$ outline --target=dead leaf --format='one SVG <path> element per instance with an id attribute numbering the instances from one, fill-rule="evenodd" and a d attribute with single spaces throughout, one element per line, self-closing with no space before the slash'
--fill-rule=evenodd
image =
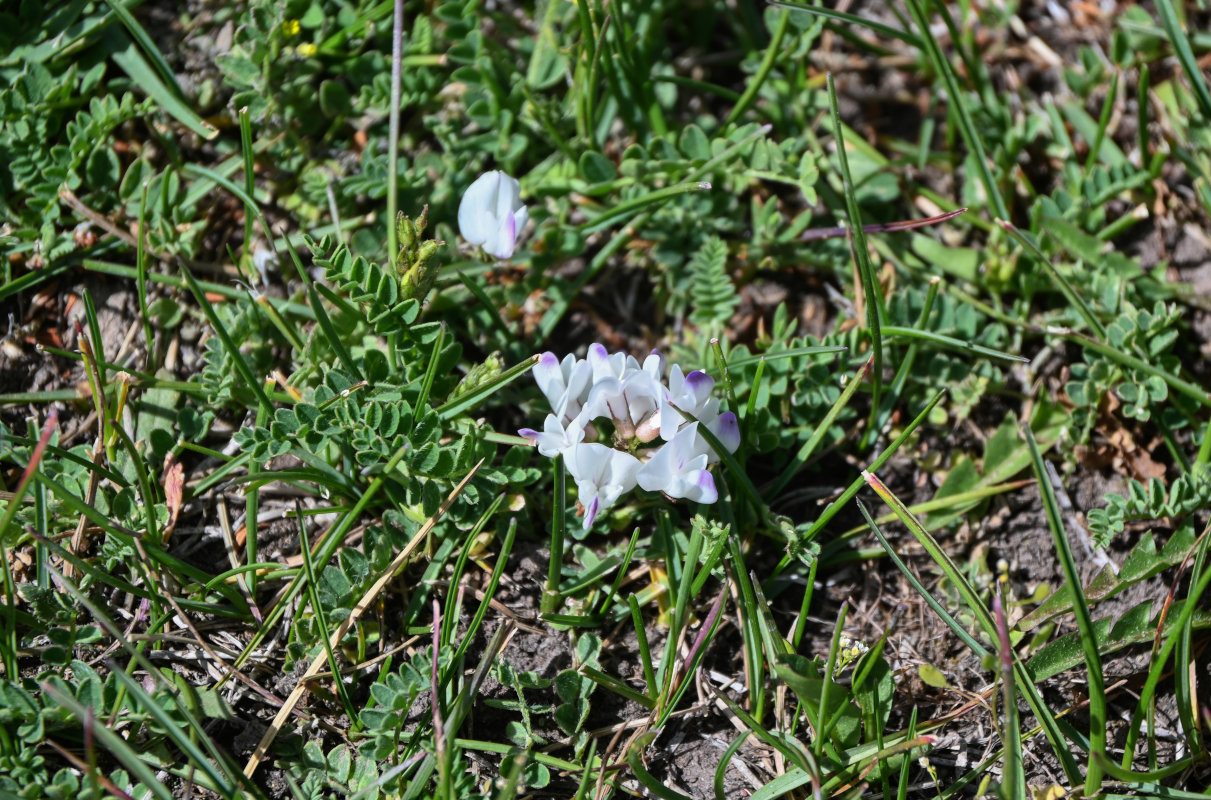
<path id="1" fill-rule="evenodd" d="M 183 473 L 183 464 L 179 463 L 170 452 L 165 458 L 163 474 L 163 485 L 169 516 L 168 523 L 163 534 L 163 541 L 167 542 L 178 520 L 183 501 L 184 478 Z"/>

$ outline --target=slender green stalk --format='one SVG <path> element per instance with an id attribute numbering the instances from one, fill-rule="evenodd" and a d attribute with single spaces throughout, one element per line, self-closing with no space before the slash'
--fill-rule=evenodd
<path id="1" fill-rule="evenodd" d="M 1106 132 L 1116 100 L 1119 81 L 1119 74 L 1116 70 L 1112 76 L 1111 83 L 1100 113 L 1096 135 L 1086 159 L 1085 171 L 1089 172 L 1098 161 L 1102 145 L 1105 139 Z"/>
<path id="2" fill-rule="evenodd" d="M 827 76 L 827 84 L 833 133 L 843 182 L 850 247 L 860 281 L 866 314 L 866 324 L 873 352 L 872 400 L 869 424 L 858 447 L 863 450 L 872 438 L 879 434 L 874 429 L 880 403 L 883 366 L 882 301 L 877 289 L 877 282 L 873 266 L 870 261 L 862 220 L 855 193 L 846 150 L 846 143 L 840 118 L 835 83 L 830 72 Z"/>
<path id="3" fill-rule="evenodd" d="M 61 402 L 74 402 L 87 399 L 86 395 L 79 389 L 66 389 L 21 393 L 10 393 L 0 394 L 0 405 L 18 405 Z M 105 393 L 109 394 L 116 391 L 116 387 L 108 387 Z"/>
<path id="4" fill-rule="evenodd" d="M 662 201 L 680 195 L 700 191 L 710 190 L 713 186 L 707 181 L 689 180 L 649 192 L 639 197 L 619 203 L 584 224 L 581 229 L 585 234 L 592 233 L 607 227 L 622 218 Z"/>
<path id="5" fill-rule="evenodd" d="M 805 582 L 803 595 L 800 606 L 799 613 L 789 639 L 795 651 L 798 651 L 808 623 L 808 616 L 814 592 L 814 584 L 820 561 L 819 556 L 812 559 Z"/>
<path id="6" fill-rule="evenodd" d="M 827 743 L 832 725 L 827 715 L 828 703 L 834 676 L 840 640 L 848 610 L 848 601 L 841 604 L 830 642 L 829 652 L 825 662 L 824 676 L 821 685 L 815 736 L 812 743 L 813 753 L 818 762 L 822 759 L 826 742 Z"/>
<path id="7" fill-rule="evenodd" d="M 554 500 L 552 504 L 552 516 L 547 584 L 541 600 L 541 609 L 544 614 L 556 611 L 563 599 L 559 589 L 562 573 L 564 544 L 566 537 L 566 515 L 565 504 L 567 496 L 567 480 L 566 467 L 561 453 L 554 460 L 555 482 Z"/>
<path id="8" fill-rule="evenodd" d="M 727 562 L 739 592 L 742 636 L 750 672 L 746 682 L 748 689 L 748 707 L 755 720 L 762 721 L 765 709 L 765 660 L 758 627 L 759 613 L 753 585 L 745 565 L 739 539 L 734 535 L 728 535 L 729 558 Z"/>
<path id="9" fill-rule="evenodd" d="M 254 377 L 240 350 L 220 320 L 199 284 L 185 265 L 180 262 L 179 267 L 192 293 L 204 312 L 223 345 L 236 370 L 243 379 L 246 386 L 252 391 L 258 402 L 267 412 L 272 413 L 273 404 L 261 386 L 261 382 Z"/>
<path id="10" fill-rule="evenodd" d="M 1176 376 L 1120 349 L 1075 333 L 1063 333 L 1065 338 L 1118 362 L 1123 365 L 1160 378 L 1173 390 L 1189 397 L 1202 405 L 1211 408 L 1211 393 L 1200 387 Z"/>
<path id="11" fill-rule="evenodd" d="M 136 283 L 138 300 L 146 350 L 146 369 L 154 373 L 157 361 L 154 344 L 154 336 L 148 311 L 146 234 L 146 210 L 149 187 L 149 182 L 145 181 L 142 185 L 138 222 L 138 235 L 136 243 Z"/>
<path id="12" fill-rule="evenodd" d="M 1029 363 L 1029 358 L 997 350 L 934 332 L 896 326 L 883 326 L 882 331 L 886 336 L 896 336 L 927 341 L 946 347 L 978 354 L 993 358 L 1021 363 Z"/>
<path id="13" fill-rule="evenodd" d="M 959 131 L 971 153 L 979 176 L 997 218 L 1010 220 L 1010 214 L 989 166 L 989 160 L 968 109 L 963 89 L 959 84 L 953 68 L 943 53 L 930 28 L 929 21 L 922 6 L 921 0 L 907 0 L 909 12 L 918 30 L 922 48 L 945 84 L 950 104 L 959 122 Z"/>
<path id="14" fill-rule="evenodd" d="M 753 424 L 759 390 L 763 379 L 766 361 L 763 355 L 758 362 L 751 385 L 748 390 L 749 394 L 745 408 L 745 412 L 741 420 L 742 424 L 746 423 Z"/>
<path id="15" fill-rule="evenodd" d="M 250 459 L 247 466 L 248 477 L 250 484 L 245 492 L 245 555 L 247 563 L 256 563 L 259 559 L 259 510 L 260 488 L 255 482 L 262 471 L 262 465 Z M 270 415 L 265 406 L 258 406 L 254 424 L 259 428 L 264 427 L 269 423 Z M 257 574 L 254 570 L 247 578 L 248 594 L 251 602 L 256 603 Z M 267 393 L 272 385 L 272 379 L 265 379 L 265 389 Z M 304 524 L 300 518 L 300 528 Z"/>
<path id="16" fill-rule="evenodd" d="M 1173 672 L 1178 714 L 1190 753 L 1206 753 L 1204 735 L 1198 716 L 1200 711 L 1194 670 L 1195 654 L 1192 625 L 1174 631 L 1173 635 L 1177 640 L 1174 656 L 1176 667 Z M 1200 576 L 1207 567 L 1208 550 L 1211 545 L 1211 536 L 1203 535 L 1200 540 L 1195 553 L 1191 574 Z"/>
<path id="17" fill-rule="evenodd" d="M 858 506 L 869 527 L 885 550 L 891 560 L 921 597 L 958 638 L 976 655 L 981 658 L 988 656 L 988 650 L 981 644 L 961 625 L 949 614 L 932 593 L 920 581 L 915 574 L 899 556 L 894 547 L 887 539 L 863 503 L 858 500 Z"/>
<path id="18" fill-rule="evenodd" d="M 770 0 L 770 5 L 820 16 L 848 25 L 865 27 L 885 37 L 901 41 L 919 49 L 922 45 L 920 39 L 912 33 L 883 23 L 878 21 L 836 10 L 820 5 L 812 5 L 794 0 Z"/>
<path id="19" fill-rule="evenodd" d="M 88 330 L 88 337 L 80 342 L 81 353 L 85 358 L 86 367 L 94 379 L 93 391 L 98 393 L 98 397 L 103 397 L 103 388 L 108 384 L 107 375 L 107 366 L 104 342 L 92 292 L 86 288 L 82 293 Z M 98 407 L 99 413 L 104 413 L 103 407 Z"/>
<path id="20" fill-rule="evenodd" d="M 117 420 L 110 419 L 109 430 L 120 439 L 132 464 L 143 505 L 142 509 L 146 525 L 144 535 L 146 539 L 162 546 L 166 543 L 159 530 L 155 510 L 157 498 L 149 479 L 149 470 L 133 440 Z"/>
<path id="21" fill-rule="evenodd" d="M 840 413 L 848 403 L 859 387 L 872 367 L 873 354 L 855 376 L 851 377 L 840 395 L 823 418 L 817 424 L 811 436 L 800 448 L 795 456 L 771 486 L 764 492 L 763 497 L 768 501 L 772 501 L 807 463 Z"/>
<path id="22" fill-rule="evenodd" d="M 1137 144 L 1140 156 L 1140 167 L 1146 169 L 1149 162 L 1149 137 L 1148 133 L 1150 109 L 1149 104 L 1150 100 L 1151 78 L 1149 65 L 1144 63 L 1139 66 L 1137 105 L 1139 118 L 1137 122 Z"/>
<path id="23" fill-rule="evenodd" d="M 1196 463 L 1205 464 L 1211 461 L 1211 423 L 1203 424 L 1202 439 L 1199 450 L 1196 456 Z"/>
<path id="24" fill-rule="evenodd" d="M 16 490 L 6 504 L 0 523 L 0 566 L 3 570 L 6 618 L 3 641 L 0 645 L 0 656 L 3 660 L 6 675 L 13 676 L 19 675 L 17 661 L 18 642 L 16 616 L 17 602 L 16 586 L 6 548 L 7 532 L 30 484 L 30 480 L 36 473 L 54 431 L 57 427 L 58 409 L 51 409 L 43 425 L 43 430 L 26 466 Z"/>
<path id="25" fill-rule="evenodd" d="M 595 57 L 598 41 L 592 22 L 587 2 L 576 4 L 577 17 L 580 35 L 577 45 L 575 75 L 572 85 L 575 98 L 577 138 L 583 142 L 590 142 L 592 131 L 592 88 L 586 83 Z"/>
<path id="26" fill-rule="evenodd" d="M 876 419 L 875 427 L 881 431 L 891 416 L 896 402 L 900 399 L 915 362 L 919 348 L 918 341 L 912 341 L 894 376 L 881 413 Z M 925 331 L 942 279 L 935 275 L 930 279 L 926 298 L 914 330 Z"/>
<path id="27" fill-rule="evenodd" d="M 627 599 L 633 625 L 636 632 L 638 649 L 643 670 L 646 691 L 649 698 L 655 699 L 658 695 L 659 687 L 651 656 L 651 652 L 638 600 L 634 594 L 628 594 Z"/>
<path id="28" fill-rule="evenodd" d="M 937 393 L 912 422 L 907 426 L 900 436 L 879 454 L 871 463 L 867 471 L 874 472 L 881 468 L 891 457 L 911 436 L 945 395 L 944 390 Z M 837 499 L 828 505 L 802 538 L 806 541 L 812 541 L 835 514 L 848 504 L 866 483 L 864 476 L 859 476 L 851 484 Z M 789 557 L 785 557 L 779 565 L 779 571 L 788 563 Z"/>
<path id="29" fill-rule="evenodd" d="M 738 410 L 739 406 L 731 377 L 728 369 L 728 365 L 719 340 L 716 336 L 710 339 L 710 345 L 715 361 L 716 368 L 721 376 L 725 394 L 729 402 L 730 408 L 734 411 Z"/>
<path id="30" fill-rule="evenodd" d="M 1130 769 L 1141 724 L 1150 705 L 1154 700 L 1157 687 L 1167 671 L 1166 667 L 1170 656 L 1180 641 L 1180 632 L 1190 626 L 1192 617 L 1211 581 L 1211 568 L 1207 568 L 1192 584 L 1178 617 L 1170 633 L 1159 650 L 1154 650 L 1149 666 L 1149 671 L 1143 688 L 1140 693 L 1135 712 L 1131 718 L 1124 746 L 1124 752 L 1121 765 L 1124 770 Z"/>
<path id="31" fill-rule="evenodd" d="M 727 595 L 725 591 L 721 591 L 706 618 L 691 648 L 688 656 L 683 662 L 679 673 L 681 677 L 674 686 L 671 698 L 667 698 L 661 706 L 662 710 L 656 719 L 656 727 L 663 727 L 677 707 L 688 688 L 695 683 L 690 677 L 697 673 L 710 643 L 717 632 L 723 618 L 720 612 Z"/>
<path id="32" fill-rule="evenodd" d="M 905 756 L 901 763 L 899 779 L 896 797 L 896 800 L 907 800 L 909 769 L 911 760 Z M 910 715 L 907 730 L 907 735 L 909 739 L 916 738 L 918 707 L 914 702 Z"/>
<path id="33" fill-rule="evenodd" d="M 394 0 L 393 12 L 391 89 L 389 113 L 387 210 L 388 254 L 390 263 L 398 269 L 398 234 L 396 229 L 398 209 L 398 175 L 400 124 L 399 116 L 400 112 L 403 26 L 404 22 L 404 0 Z"/>
<path id="34" fill-rule="evenodd" d="M 1002 773 L 1002 796 L 1008 800 L 1025 800 L 1025 782 L 1022 770 L 1022 741 L 1013 668 L 1013 660 L 1002 594 L 1006 581 L 1003 576 L 998 581 L 993 600 L 993 611 L 998 633 L 998 662 L 1004 709 L 1004 728 L 1002 735 L 1005 756 Z"/>
<path id="35" fill-rule="evenodd" d="M 424 407 L 428 402 L 436 376 L 441 352 L 445 342 L 445 338 L 447 329 L 445 323 L 439 323 L 436 336 L 431 346 L 429 363 L 426 369 L 416 403 L 417 408 Z"/>
<path id="36" fill-rule="evenodd" d="M 1179 62 L 1189 81 L 1204 119 L 1211 119 L 1211 91 L 1195 56 L 1189 40 L 1182 28 L 1175 8 L 1170 0 L 1156 0 L 1156 7 L 1166 34 L 1173 46 Z"/>
<path id="37" fill-rule="evenodd" d="M 128 266 L 89 259 L 85 259 L 79 264 L 89 271 L 138 280 L 138 270 Z M 246 296 L 246 290 L 238 285 L 216 283 L 198 279 L 197 283 L 206 293 L 232 300 Z M 268 297 L 269 302 L 282 311 L 311 320 L 315 319 L 312 310 L 305 304 Z M 178 288 L 188 288 L 188 283 L 184 278 L 174 275 L 148 272 L 145 279 L 151 283 Z"/>
<path id="38" fill-rule="evenodd" d="M 1070 304 L 1074 307 L 1099 341 L 1106 341 L 1106 331 L 1089 306 L 1076 290 L 1055 267 L 1030 237 L 1005 219 L 999 219 L 998 224 L 1026 248 L 1045 269 Z"/>
<path id="39" fill-rule="evenodd" d="M 749 82 L 743 94 L 733 107 L 722 127 L 725 129 L 736 122 L 744 113 L 753 102 L 776 62 L 778 58 L 782 42 L 789 28 L 789 22 L 790 14 L 785 11 L 780 14 L 770 42 L 766 50 L 758 69 Z"/>
<path id="40" fill-rule="evenodd" d="M 250 118 L 247 106 L 238 109 L 238 115 L 241 138 L 241 149 L 244 177 L 244 189 L 249 197 L 253 197 L 255 190 L 254 151 Z M 245 218 L 243 248 L 243 258 L 251 269 L 253 227 L 254 215 L 253 210 L 246 209 Z M 249 273 L 253 280 L 257 278 L 256 274 Z M 266 236 L 270 233 L 265 230 Z"/>
<path id="41" fill-rule="evenodd" d="M 256 288 L 249 286 L 248 291 L 251 298 L 290 345 L 297 354 L 305 354 L 306 346 L 295 329 L 290 325 L 286 321 L 266 296 L 260 293 Z M 267 392 L 271 389 L 267 388 Z"/>
<path id="42" fill-rule="evenodd" d="M 517 529 L 516 519 L 512 519 L 507 530 L 481 602 L 472 618 L 451 662 L 453 664 L 460 664 L 487 614 L 505 568 L 514 543 Z M 505 498 L 505 494 L 500 494 L 480 520 L 485 523 L 496 513 Z M 453 677 L 454 671 L 448 669 L 446 679 L 447 684 Z M 469 537 L 472 542 L 478 534 L 478 529 L 473 536 Z"/>

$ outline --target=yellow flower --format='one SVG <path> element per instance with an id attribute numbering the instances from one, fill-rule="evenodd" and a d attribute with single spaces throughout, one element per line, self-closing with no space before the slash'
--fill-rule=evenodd
<path id="1" fill-rule="evenodd" d="M 296 50 L 299 56 L 304 58 L 308 58 L 315 55 L 317 51 L 317 47 L 312 43 L 303 43 L 297 46 Z"/>
<path id="2" fill-rule="evenodd" d="M 282 29 L 286 36 L 296 36 L 300 31 L 300 22 L 296 19 L 290 19 L 282 22 Z"/>

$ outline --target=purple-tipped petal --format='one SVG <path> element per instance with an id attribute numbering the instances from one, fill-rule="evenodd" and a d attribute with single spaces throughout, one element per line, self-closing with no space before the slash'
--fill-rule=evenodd
<path id="1" fill-rule="evenodd" d="M 608 352 L 604 346 L 599 343 L 592 343 L 588 350 L 587 359 L 592 368 L 592 380 L 595 385 L 599 381 L 615 377 L 610 365 Z"/>
<path id="2" fill-rule="evenodd" d="M 595 496 L 594 497 L 590 504 L 585 511 L 583 527 L 587 530 L 593 523 L 598 513 L 599 505 L 599 497 Z"/>
<path id="3" fill-rule="evenodd" d="M 702 371 L 696 370 L 687 375 L 685 379 L 685 391 L 689 392 L 693 398 L 695 409 L 684 409 L 692 412 L 702 405 L 710 396 L 715 383 L 714 379 Z"/>
<path id="4" fill-rule="evenodd" d="M 541 434 L 537 430 L 526 428 L 518 430 L 518 436 L 532 440 L 537 440 Z"/>
<path id="5" fill-rule="evenodd" d="M 560 400 L 565 390 L 564 377 L 558 358 L 552 352 L 545 352 L 540 357 L 533 370 L 534 377 L 540 389 L 553 408 Z"/>
<path id="6" fill-rule="evenodd" d="M 700 470 L 695 481 L 697 491 L 690 494 L 690 498 L 700 503 L 715 503 L 718 499 L 718 492 L 712 474 L 705 470 Z"/>
<path id="7" fill-rule="evenodd" d="M 741 436 L 736 415 L 732 411 L 721 413 L 711 427 L 712 431 L 729 453 L 733 453 L 739 448 L 741 441 Z"/>

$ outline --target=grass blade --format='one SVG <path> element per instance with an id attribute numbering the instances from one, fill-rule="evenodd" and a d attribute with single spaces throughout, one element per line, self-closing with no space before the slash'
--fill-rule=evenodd
<path id="1" fill-rule="evenodd" d="M 194 133 L 206 140 L 212 139 L 218 135 L 218 129 L 201 119 L 177 94 L 164 82 L 141 54 L 137 45 L 115 27 L 109 27 L 102 36 L 103 47 L 108 50 L 113 60 L 131 79 L 134 85 L 139 87 L 169 114 Z"/>
<path id="2" fill-rule="evenodd" d="M 762 496 L 768 502 L 773 500 L 806 464 L 836 418 L 847 404 L 871 368 L 873 361 L 873 354 L 856 375 L 849 380 L 841 394 L 822 420 L 818 423 L 810 438 L 801 447 L 794 457 L 774 483 Z"/>
<path id="3" fill-rule="evenodd" d="M 948 97 L 959 123 L 959 132 L 974 158 L 980 179 L 993 210 L 998 218 L 1009 220 L 1010 214 L 990 169 L 988 157 L 976 129 L 965 100 L 966 96 L 959 84 L 954 71 L 933 34 L 920 0 L 907 0 L 909 11 L 919 32 L 922 48 L 936 71 L 944 81 Z"/>
<path id="4" fill-rule="evenodd" d="M 872 473 L 864 471 L 863 476 L 880 497 L 893 509 L 952 583 L 962 597 L 990 642 L 997 641 L 996 627 L 992 616 L 980 600 L 974 589 L 956 565 L 903 503 Z M 1080 781 L 1080 773 L 1053 714 L 1049 710 L 1024 666 L 1015 657 L 1014 672 L 1019 687 L 1046 734 L 1070 782 L 1074 784 Z"/>
<path id="5" fill-rule="evenodd" d="M 820 16 L 852 26 L 861 26 L 881 35 L 904 42 L 919 49 L 922 45 L 920 39 L 913 34 L 887 25 L 877 21 L 818 5 L 811 5 L 793 0 L 771 0 L 770 5 Z"/>
<path id="6" fill-rule="evenodd" d="M 1156 7 L 1167 36 L 1173 46 L 1179 62 L 1190 83 L 1203 116 L 1207 119 L 1211 119 L 1211 93 L 1191 47 L 1190 42 L 1182 28 L 1175 8 L 1170 0 L 1157 0 Z"/>
<path id="7" fill-rule="evenodd" d="M 1099 791 L 1102 783 L 1102 769 L 1093 758 L 1093 753 L 1104 751 L 1106 743 L 1106 729 L 1107 717 L 1104 676 L 1095 632 L 1080 577 L 1077 571 L 1061 516 L 1058 502 L 1037 443 L 1028 424 L 1023 430 L 1030 452 L 1041 497 L 1055 546 L 1066 580 L 1072 587 L 1074 598 L 1073 607 L 1085 656 L 1088 683 L 1090 728 L 1090 757 L 1086 774 L 1085 793 L 1092 796 Z"/>
<path id="8" fill-rule="evenodd" d="M 882 317 L 882 300 L 877 290 L 878 285 L 870 259 L 860 212 L 855 194 L 846 151 L 846 143 L 839 114 L 836 89 L 832 74 L 826 75 L 834 139 L 844 188 L 850 247 L 862 288 L 861 298 L 864 302 L 867 328 L 869 332 L 873 352 L 872 399 L 870 422 L 859 446 L 863 450 L 872 437 L 877 435 L 874 425 L 880 403 L 883 366 Z"/>

